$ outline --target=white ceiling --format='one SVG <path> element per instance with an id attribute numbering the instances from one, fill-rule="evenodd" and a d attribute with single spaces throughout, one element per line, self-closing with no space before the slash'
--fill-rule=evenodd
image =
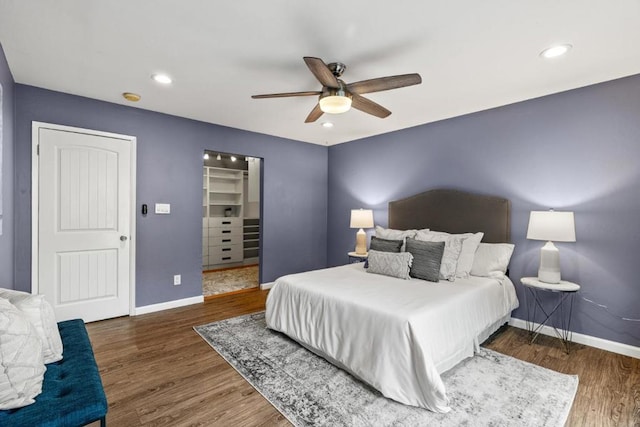
<path id="1" fill-rule="evenodd" d="M 0 0 L 0 38 L 15 82 L 310 143 L 330 145 L 371 136 L 630 75 L 640 73 L 640 0 L 520 0 L 382 1 L 238 0 L 225 2 L 206 0 Z M 325 115 L 314 124 L 303 123 L 318 99 L 309 97 L 252 100 L 251 94 L 315 90 L 321 87 L 302 60 L 303 56 L 321 57 L 326 63 L 340 61 L 348 65 L 342 79 L 348 83 L 377 77 L 418 72 L 424 80 L 421 85 L 365 95 L 394 113 L 384 120 L 353 110 L 341 115 Z M 543 49 L 556 43 L 572 43 L 573 49 L 563 58 L 548 61 L 538 56 Z M 165 72 L 175 80 L 168 88 L 150 80 L 151 73 Z M 135 105 L 120 97 L 123 91 L 139 93 L 143 99 Z M 330 119 L 336 126 L 325 130 L 319 123 Z"/>

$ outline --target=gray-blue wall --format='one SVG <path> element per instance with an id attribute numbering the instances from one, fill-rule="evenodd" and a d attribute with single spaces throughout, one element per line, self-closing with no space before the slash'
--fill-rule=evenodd
<path id="1" fill-rule="evenodd" d="M 0 242 L 0 286 L 30 290 L 31 120 L 35 120 L 137 136 L 138 140 L 138 208 L 142 203 L 171 202 L 173 214 L 168 217 L 150 215 L 137 218 L 137 306 L 200 295 L 200 204 L 201 156 L 204 149 L 240 153 L 264 158 L 263 256 L 262 282 L 268 282 L 283 274 L 344 263 L 354 243 L 354 231 L 348 227 L 350 208 L 373 207 L 377 224 L 387 225 L 387 202 L 435 187 L 449 187 L 508 197 L 513 201 L 512 238 L 516 246 L 510 272 L 515 284 L 521 276 L 536 274 L 540 242 L 525 240 L 529 210 L 550 208 L 572 210 L 576 212 L 577 243 L 560 244 L 564 278 L 582 284 L 582 296 L 607 306 L 607 310 L 577 298 L 572 329 L 582 333 L 636 346 L 640 345 L 637 323 L 625 321 L 620 317 L 640 318 L 640 291 L 635 268 L 640 248 L 640 166 L 640 75 L 453 119 L 327 148 L 213 125 L 15 84 L 0 46 L 0 82 L 3 87 L 3 181 L 4 227 Z M 183 274 L 183 286 L 171 285 L 172 274 Z M 514 316 L 527 317 L 522 307 Z"/>
<path id="2" fill-rule="evenodd" d="M 204 149 L 241 154 L 263 158 L 263 229 L 261 282 L 269 282 L 284 274 L 319 268 L 326 266 L 327 188 L 327 148 L 320 146 L 253 133 L 23 85 L 15 84 L 15 152 L 16 262 L 15 275 L 16 289 L 30 291 L 31 232 L 31 121 L 38 121 L 137 136 L 137 239 L 136 306 L 141 306 L 201 295 L 202 220 L 201 195 L 203 155 Z M 171 215 L 153 215 L 141 216 L 139 207 L 145 202 L 151 206 L 156 202 L 171 203 Z M 182 274 L 182 286 L 173 286 L 173 274 Z"/>
<path id="3" fill-rule="evenodd" d="M 623 321 L 621 317 L 640 318 L 640 284 L 637 267 L 640 251 L 640 75 L 618 80 L 336 146 L 329 147 L 329 194 L 328 259 L 330 266 L 345 263 L 346 251 L 353 250 L 355 230 L 349 229 L 349 209 L 364 207 L 373 209 L 376 224 L 387 225 L 387 202 L 433 188 L 446 187 L 506 197 L 512 201 L 512 240 L 516 247 L 509 271 L 523 302 L 523 291 L 519 283 L 519 277 L 537 275 L 539 250 L 543 243 L 525 239 L 530 211 L 551 209 L 575 211 L 577 242 L 560 244 L 563 278 L 581 284 L 582 291 L 579 295 L 609 307 L 608 311 L 577 297 L 571 329 L 577 332 L 635 346 L 640 345 L 640 329 L 637 322 Z M 514 316 L 526 320 L 526 312 L 521 304 Z"/>
<path id="4" fill-rule="evenodd" d="M 14 171 L 13 153 L 14 139 L 13 133 L 14 115 L 14 81 L 10 71 L 1 44 L 0 46 L 0 84 L 2 88 L 2 109 L 0 113 L 2 117 L 1 125 L 2 139 L 0 146 L 0 183 L 1 187 L 0 192 L 2 199 L 2 228 L 0 236 L 0 287 L 9 288 L 14 288 L 14 232 L 13 209 L 14 192 L 13 185 L 14 181 L 13 177 Z"/>

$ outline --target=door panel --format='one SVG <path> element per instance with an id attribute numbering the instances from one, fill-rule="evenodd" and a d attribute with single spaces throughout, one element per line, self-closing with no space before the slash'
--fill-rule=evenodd
<path id="1" fill-rule="evenodd" d="M 129 314 L 130 223 L 131 195 L 130 181 L 131 173 L 130 140 L 78 132 L 39 128 L 39 151 L 38 204 L 39 208 L 38 229 L 38 280 L 39 290 L 53 306 L 58 320 L 77 318 L 92 321 Z"/>
<path id="2" fill-rule="evenodd" d="M 113 272 L 117 272 L 117 250 L 99 250 L 97 251 L 90 251 L 58 253 L 58 268 L 59 274 L 57 294 L 58 298 L 57 304 L 59 305 L 100 298 L 112 298 L 118 296 L 117 277 Z"/>
<path id="3" fill-rule="evenodd" d="M 61 147 L 58 152 L 60 163 L 59 167 L 60 175 L 59 207 L 60 205 L 59 226 L 60 231 L 109 229 L 113 230 L 117 229 L 118 159 L 117 153 L 91 148 Z"/>

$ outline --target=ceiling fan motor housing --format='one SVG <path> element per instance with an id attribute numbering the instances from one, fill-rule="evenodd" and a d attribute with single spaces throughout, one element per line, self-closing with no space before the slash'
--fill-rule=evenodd
<path id="1" fill-rule="evenodd" d="M 324 86 L 321 96 L 320 94 L 320 99 L 329 96 L 340 96 L 347 97 L 351 98 L 351 93 L 347 89 L 346 84 L 342 80 L 338 79 L 339 87 L 335 88 L 329 87 Z"/>
<path id="2" fill-rule="evenodd" d="M 347 68 L 345 64 L 338 62 L 334 62 L 329 64 L 328 63 L 328 67 L 333 74 L 334 76 L 339 77 L 343 74 L 346 69 Z"/>

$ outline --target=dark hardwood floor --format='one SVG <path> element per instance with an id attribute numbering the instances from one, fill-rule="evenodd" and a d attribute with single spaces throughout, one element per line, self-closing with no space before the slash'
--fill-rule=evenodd
<path id="1" fill-rule="evenodd" d="M 202 304 L 134 317 L 126 317 L 87 324 L 109 403 L 107 425 L 120 427 L 139 426 L 285 426 L 292 425 L 192 330 L 195 326 L 264 309 L 267 291 L 255 291 L 217 298 Z M 640 426 L 640 360 L 584 346 L 574 344 L 569 355 L 563 352 L 557 340 L 542 336 L 533 344 L 529 344 L 526 331 L 508 326 L 485 345 L 493 350 L 561 372 L 578 375 L 580 383 L 567 426 Z"/>

